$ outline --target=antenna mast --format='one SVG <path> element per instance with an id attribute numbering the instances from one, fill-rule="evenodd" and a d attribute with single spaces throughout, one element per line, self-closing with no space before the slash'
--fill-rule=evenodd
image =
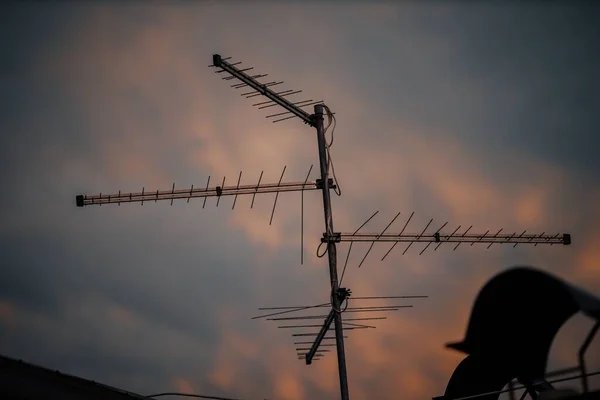
<path id="1" fill-rule="evenodd" d="M 331 302 L 332 308 L 319 333 L 310 351 L 306 356 L 306 363 L 310 364 L 320 344 L 332 321 L 334 322 L 337 352 L 340 386 L 342 399 L 349 399 L 346 367 L 342 321 L 341 310 L 341 304 L 349 294 L 339 288 L 337 268 L 337 255 L 336 244 L 333 238 L 333 219 L 329 183 L 329 164 L 323 122 L 323 106 L 319 104 L 314 106 L 315 112 L 315 125 L 317 132 L 317 136 L 319 155 L 319 159 L 321 174 L 322 188 L 325 223 L 325 232 L 324 237 L 326 241 L 328 258 L 331 290 Z"/>
<path id="2" fill-rule="evenodd" d="M 312 165 L 304 181 L 282 183 L 285 166 L 278 183 L 261 184 L 262 172 L 256 185 L 240 185 L 242 171 L 235 186 L 225 186 L 225 177 L 220 186 L 210 187 L 210 175 L 205 188 L 175 189 L 175 183 L 170 190 L 146 192 L 144 188 L 138 193 L 114 193 L 107 195 L 76 195 L 76 206 L 82 206 L 138 202 L 142 205 L 146 201 L 170 200 L 172 206 L 174 200 L 181 199 L 204 198 L 203 209 L 208 197 L 217 197 L 217 207 L 222 196 L 234 196 L 233 209 L 238 195 L 252 195 L 252 209 L 256 194 L 275 193 L 275 200 L 270 220 L 271 224 L 279 193 L 297 191 L 303 195 L 305 190 L 322 190 L 325 230 L 320 245 L 325 245 L 328 257 L 330 284 L 331 289 L 329 302 L 312 306 L 263 308 L 262 310 L 285 310 L 256 317 L 260 318 L 322 307 L 330 308 L 328 315 L 317 315 L 270 318 L 274 321 L 317 319 L 325 320 L 322 325 L 286 325 L 278 328 L 305 328 L 321 326 L 319 332 L 293 334 L 294 337 L 311 336 L 315 339 L 311 342 L 299 341 L 294 344 L 305 346 L 312 343 L 311 347 L 300 347 L 295 350 L 309 352 L 297 354 L 309 365 L 330 350 L 320 348 L 334 345 L 320 343 L 324 340 L 335 340 L 337 355 L 341 396 L 342 400 L 349 399 L 344 343 L 345 331 L 375 327 L 369 325 L 357 324 L 353 321 L 380 320 L 386 317 L 360 318 L 349 318 L 344 323 L 341 313 L 382 312 L 393 311 L 410 306 L 399 305 L 349 308 L 348 303 L 352 291 L 340 286 L 354 242 L 372 242 L 359 267 L 364 262 L 376 242 L 395 242 L 383 258 L 387 256 L 399 242 L 409 243 L 403 253 L 407 252 L 414 243 L 427 243 L 419 254 L 424 252 L 432 243 L 436 243 L 435 251 L 444 243 L 457 243 L 454 250 L 463 242 L 468 242 L 472 245 L 485 243 L 489 245 L 509 243 L 515 246 L 519 244 L 571 244 L 571 236 L 567 234 L 546 235 L 542 234 L 501 234 L 502 228 L 496 234 L 488 236 L 489 230 L 483 234 L 468 234 L 472 226 L 458 234 L 460 226 L 451 233 L 441 233 L 447 222 L 433 233 L 426 233 L 433 219 L 417 235 L 404 233 L 415 212 L 409 217 L 400 233 L 385 233 L 401 213 L 396 215 L 381 233 L 358 233 L 378 212 L 374 214 L 353 233 L 341 233 L 334 230 L 330 190 L 338 188 L 338 184 L 330 176 L 330 167 L 334 178 L 333 169 L 325 134 L 329 125 L 324 127 L 324 110 L 335 125 L 334 113 L 321 101 L 306 100 L 293 102 L 284 98 L 303 91 L 287 90 L 276 92 L 270 88 L 284 82 L 275 80 L 264 84 L 255 80 L 268 74 L 249 75 L 245 73 L 254 67 L 236 69 L 241 62 L 229 63 L 218 54 L 214 54 L 212 67 L 219 68 L 215 73 L 227 72 L 230 76 L 221 78 L 226 81 L 237 79 L 242 82 L 231 85 L 235 90 L 248 87 L 253 90 L 240 94 L 248 98 L 265 96 L 269 101 L 252 104 L 260 109 L 278 106 L 285 108 L 284 112 L 267 115 L 266 118 L 281 117 L 272 121 L 279 122 L 296 117 L 316 129 L 320 172 L 320 179 L 309 181 Z M 338 279 L 336 243 L 351 242 L 340 279 Z M 417 298 L 425 296 L 352 297 L 358 300 Z M 301 108 L 314 105 L 314 114 L 309 114 Z M 326 337 L 333 321 L 335 336 Z M 302 196 L 302 215 L 303 219 L 303 200 Z"/>

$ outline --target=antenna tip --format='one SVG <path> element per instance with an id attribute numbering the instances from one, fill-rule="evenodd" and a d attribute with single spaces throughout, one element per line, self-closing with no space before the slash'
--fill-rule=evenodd
<path id="1" fill-rule="evenodd" d="M 84 205 L 84 196 L 82 195 L 77 195 L 76 198 L 76 206 L 79 207 L 83 207 Z"/>
<path id="2" fill-rule="evenodd" d="M 563 245 L 571 245 L 571 235 L 567 233 L 563 234 Z"/>
<path id="3" fill-rule="evenodd" d="M 217 54 L 213 54 L 213 65 L 217 67 L 220 67 L 222 63 L 222 60 L 221 55 Z"/>

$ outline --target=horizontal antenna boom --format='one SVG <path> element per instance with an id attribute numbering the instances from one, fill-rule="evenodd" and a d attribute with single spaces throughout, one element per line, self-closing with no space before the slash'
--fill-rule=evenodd
<path id="1" fill-rule="evenodd" d="M 308 190 L 316 190 L 320 189 L 320 185 L 318 181 L 302 181 L 304 182 L 272 183 L 257 185 L 221 186 L 202 188 L 160 190 L 152 192 L 123 193 L 91 195 L 80 195 L 76 196 L 76 206 L 81 207 L 92 205 L 97 205 L 119 203 L 126 203 L 165 200 L 169 200 L 229 196 L 262 193 L 267 193 L 286 192 Z"/>

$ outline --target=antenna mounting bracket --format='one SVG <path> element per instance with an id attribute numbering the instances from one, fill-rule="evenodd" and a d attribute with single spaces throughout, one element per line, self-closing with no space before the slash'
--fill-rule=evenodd
<path id="1" fill-rule="evenodd" d="M 341 233 L 339 232 L 335 232 L 329 235 L 327 233 L 323 233 L 323 237 L 321 239 L 321 243 L 329 243 L 327 242 L 336 243 L 340 243 L 341 241 Z"/>
<path id="2" fill-rule="evenodd" d="M 317 189 L 322 189 L 323 187 L 323 180 L 319 178 L 315 180 Z M 334 182 L 332 178 L 328 178 L 329 188 L 335 189 L 337 187 L 334 183 Z"/>
<path id="3" fill-rule="evenodd" d="M 222 63 L 222 59 L 220 55 L 218 54 L 213 54 L 213 65 L 217 67 L 221 67 Z"/>
<path id="4" fill-rule="evenodd" d="M 338 288 L 337 293 L 337 295 L 341 302 L 343 302 L 346 298 L 351 296 L 351 290 L 346 288 Z"/>

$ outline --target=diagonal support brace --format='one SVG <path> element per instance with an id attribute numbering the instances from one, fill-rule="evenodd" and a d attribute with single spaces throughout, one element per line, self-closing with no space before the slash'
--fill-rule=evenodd
<path id="1" fill-rule="evenodd" d="M 325 320 L 323 325 L 320 330 L 310 350 L 305 357 L 306 361 L 306 365 L 310 365 L 314 356 L 316 353 L 322 341 L 330 327 L 331 323 L 333 322 L 335 311 L 332 309 Z"/>
<path id="2" fill-rule="evenodd" d="M 306 364 L 310 365 L 315 354 L 317 352 L 320 345 L 330 327 L 330 326 L 334 319 L 335 313 L 339 312 L 332 308 L 325 320 L 323 325 L 320 330 L 310 350 L 306 355 Z M 347 298 L 351 296 L 351 290 L 344 288 L 338 288 L 337 292 L 335 295 L 339 300 L 340 304 L 344 302 Z"/>

